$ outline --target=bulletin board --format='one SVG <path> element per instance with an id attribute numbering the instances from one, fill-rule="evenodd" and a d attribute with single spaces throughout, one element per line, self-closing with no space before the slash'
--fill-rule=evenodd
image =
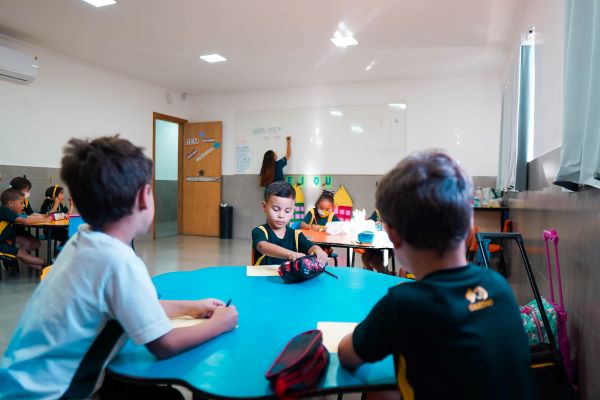
<path id="1" fill-rule="evenodd" d="M 285 136 L 292 136 L 292 156 L 284 174 L 359 174 L 369 175 L 385 173 L 406 155 L 406 120 L 407 108 L 405 104 L 373 104 L 365 105 L 262 111 L 240 112 L 235 115 L 235 174 L 259 174 L 264 153 L 268 150 L 274 150 L 279 158 L 285 155 Z"/>

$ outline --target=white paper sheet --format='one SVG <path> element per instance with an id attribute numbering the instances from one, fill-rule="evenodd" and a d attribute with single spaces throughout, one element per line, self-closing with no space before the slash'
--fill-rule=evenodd
<path id="1" fill-rule="evenodd" d="M 261 277 L 272 276 L 279 276 L 278 271 L 279 265 L 262 265 L 258 266 L 247 266 L 247 276 Z"/>
<path id="2" fill-rule="evenodd" d="M 323 332 L 323 343 L 324 345 L 330 353 L 338 353 L 338 347 L 340 342 L 347 334 L 352 333 L 354 329 L 358 324 L 354 322 L 317 322 L 317 328 Z"/>
<path id="3" fill-rule="evenodd" d="M 173 328 L 177 328 L 188 327 L 196 325 L 202 323 L 206 321 L 206 319 L 200 319 L 194 318 L 190 316 L 182 316 L 176 318 L 170 319 L 172 327 Z"/>

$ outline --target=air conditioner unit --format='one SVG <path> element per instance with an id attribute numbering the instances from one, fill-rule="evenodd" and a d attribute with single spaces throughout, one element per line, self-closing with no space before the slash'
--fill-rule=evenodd
<path id="1" fill-rule="evenodd" d="M 36 79 L 38 73 L 37 62 L 36 58 L 34 56 L 15 50 L 1 46 L 0 47 L 0 78 L 6 79 L 15 82 L 26 84 L 31 82 Z"/>

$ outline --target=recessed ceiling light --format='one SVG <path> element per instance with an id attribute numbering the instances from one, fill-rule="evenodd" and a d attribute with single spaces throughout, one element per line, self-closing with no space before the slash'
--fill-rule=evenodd
<path id="1" fill-rule="evenodd" d="M 111 5 L 116 3 L 116 1 L 114 0 L 83 0 L 83 1 L 96 7 L 101 7 Z"/>
<path id="2" fill-rule="evenodd" d="M 343 112 L 342 112 L 338 110 L 331 110 L 330 113 L 332 116 L 343 116 Z"/>
<path id="3" fill-rule="evenodd" d="M 402 109 L 406 109 L 407 107 L 407 105 L 403 103 L 390 103 L 387 105 L 391 108 Z"/>
<path id="4" fill-rule="evenodd" d="M 222 62 L 227 60 L 226 58 L 218 54 L 208 54 L 210 55 L 205 55 L 198 57 L 201 59 L 207 62 L 212 63 L 218 62 Z"/>
<path id="5" fill-rule="evenodd" d="M 373 61 L 368 65 L 366 66 L 365 71 L 369 71 L 376 63 L 375 59 L 374 61 Z"/>
<path id="6" fill-rule="evenodd" d="M 340 34 L 338 35 L 339 32 L 336 32 L 336 34 L 333 38 L 329 39 L 338 47 L 345 48 L 349 46 L 353 46 L 358 44 L 358 41 L 351 35 L 346 35 L 344 36 Z"/>

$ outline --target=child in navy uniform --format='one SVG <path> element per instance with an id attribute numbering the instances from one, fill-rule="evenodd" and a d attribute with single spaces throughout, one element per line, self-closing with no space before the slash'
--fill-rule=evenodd
<path id="1" fill-rule="evenodd" d="M 69 197 L 69 208 L 63 204 L 64 196 L 64 189 L 57 184 L 46 189 L 45 196 L 46 197 L 41 207 L 41 212 L 48 215 L 55 214 L 64 214 L 66 218 L 72 214 L 74 206 L 72 199 Z M 55 227 L 52 231 L 52 238 L 56 239 L 62 246 L 68 240 L 68 228 L 62 227 L 59 228 Z"/>
<path id="2" fill-rule="evenodd" d="M 307 229 L 319 231 L 325 231 L 326 225 L 330 222 L 339 221 L 339 219 L 334 212 L 334 195 L 332 192 L 324 190 L 316 201 L 315 206 L 308 211 L 300 225 L 302 229 Z"/>
<path id="3" fill-rule="evenodd" d="M 0 255 L 10 259 L 17 259 L 29 266 L 34 268 L 39 269 L 46 265 L 46 261 L 38 257 L 31 255 L 30 252 L 39 249 L 40 241 L 30 236 L 16 236 L 13 225 L 15 223 L 26 225 L 50 221 L 50 217 L 41 216 L 21 217 L 24 209 L 24 196 L 15 189 L 10 188 L 1 193 L 0 199 L 1 203 L 0 210 Z"/>
<path id="4" fill-rule="evenodd" d="M 309 241 L 301 231 L 292 229 L 287 226 L 294 213 L 295 197 L 295 191 L 288 183 L 281 181 L 271 183 L 266 189 L 262 206 L 267 218 L 267 223 L 252 229 L 253 255 L 253 265 L 262 265 L 281 264 L 289 260 L 294 260 L 307 254 L 315 255 L 323 266 L 327 261 L 327 254 L 318 246 Z"/>
<path id="5" fill-rule="evenodd" d="M 406 158 L 380 181 L 376 196 L 376 204 L 399 261 L 417 280 L 392 287 L 355 329 L 340 342 L 338 355 L 342 367 L 353 370 L 365 362 L 375 362 L 393 354 L 399 391 L 404 399 L 454 399 L 469 400 L 492 399 L 534 399 L 528 339 L 523 329 L 518 306 L 510 287 L 504 278 L 492 270 L 467 264 L 465 242 L 472 223 L 472 182 L 457 163 L 444 153 L 426 151 Z"/>
<path id="6" fill-rule="evenodd" d="M 0 363 L 0 377 L 2 396 L 9 398 L 87 398 L 96 393 L 102 382 L 103 370 L 128 337 L 137 345 L 144 345 L 157 358 L 169 357 L 205 342 L 236 327 L 237 312 L 234 306 L 226 307 L 222 300 L 212 299 L 182 301 L 174 300 L 160 300 L 143 261 L 131 250 L 130 243 L 135 235 L 146 232 L 154 217 L 154 201 L 152 193 L 152 161 L 145 156 L 142 149 L 119 137 L 103 137 L 92 141 L 72 139 L 67 146 L 62 160 L 61 177 L 66 184 L 83 218 L 87 223 L 68 241 L 51 270 L 36 289 L 22 314 L 18 325 Z M 207 319 L 203 324 L 173 329 L 169 318 L 185 315 Z M 165 398 L 160 387 L 152 387 L 153 398 Z M 115 398 L 114 393 L 107 393 L 105 398 Z M 113 182 L 126 182 L 118 186 Z"/>
<path id="7" fill-rule="evenodd" d="M 24 209 L 23 211 L 27 216 L 36 215 L 31 205 L 30 201 L 30 197 L 32 185 L 30 181 L 24 176 L 22 177 L 16 177 L 12 179 L 10 183 L 10 187 L 16 190 L 21 193 L 24 197 Z"/>

